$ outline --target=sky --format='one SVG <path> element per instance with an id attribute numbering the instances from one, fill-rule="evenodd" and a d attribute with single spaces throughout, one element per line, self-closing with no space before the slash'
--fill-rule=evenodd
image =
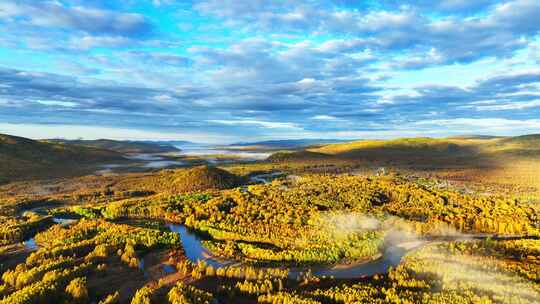
<path id="1" fill-rule="evenodd" d="M 0 0 L 0 132 L 34 138 L 94 138 L 177 140 L 216 143 L 294 138 L 355 139 L 427 136 L 437 137 L 468 134 L 509 135 L 540 133 L 540 1 L 536 0 L 417 0 L 354 1 L 350 0 L 203 0 L 199 1 L 149 0 L 62 0 L 50 1 L 28 0 Z"/>

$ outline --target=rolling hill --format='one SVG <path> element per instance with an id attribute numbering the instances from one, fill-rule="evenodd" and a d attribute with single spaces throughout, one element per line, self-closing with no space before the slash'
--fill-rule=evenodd
<path id="1" fill-rule="evenodd" d="M 268 161 L 275 162 L 288 161 L 311 160 L 323 160 L 331 157 L 332 156 L 323 153 L 301 150 L 303 151 L 294 151 L 278 152 L 274 153 L 268 157 Z"/>
<path id="2" fill-rule="evenodd" d="M 406 155 L 419 155 L 428 156 L 451 157 L 495 156 L 500 154 L 511 155 L 522 155 L 527 154 L 530 156 L 540 155 L 540 135 L 524 135 L 513 137 L 500 137 L 482 136 L 439 138 L 406 138 L 390 140 L 365 140 L 327 145 L 318 148 L 308 149 L 309 151 L 342 157 L 353 157 L 373 155 L 378 156 L 391 155 L 395 156 Z"/>
<path id="3" fill-rule="evenodd" d="M 540 134 L 531 134 L 529 135 L 525 135 L 513 137 L 504 138 L 498 141 L 498 147 L 504 148 L 508 150 L 525 150 L 529 151 L 536 150 L 540 150 Z"/>
<path id="4" fill-rule="evenodd" d="M 404 139 L 386 140 L 365 140 L 343 143 L 327 145 L 319 148 L 313 149 L 311 151 L 332 155 L 353 156 L 357 154 L 383 153 L 402 154 L 429 154 L 456 153 L 462 151 L 465 145 L 459 140 L 436 139 L 430 138 L 402 138 Z"/>
<path id="5" fill-rule="evenodd" d="M 472 136 L 441 138 L 430 138 L 426 137 L 385 140 L 363 140 L 325 145 L 316 147 L 308 147 L 301 150 L 289 152 L 278 152 L 271 155 L 268 159 L 273 162 L 300 162 L 304 161 L 327 164 L 338 161 L 344 161 L 356 164 L 362 162 L 376 166 L 392 166 L 398 168 L 418 168 L 485 167 L 501 166 L 514 160 L 534 160 L 540 158 L 540 135 L 525 135 L 512 137 Z"/>
<path id="6" fill-rule="evenodd" d="M 213 189 L 225 189 L 237 187 L 245 182 L 244 178 L 219 168 L 210 166 L 203 165 L 194 167 L 162 170 L 158 172 L 146 173 L 134 173 L 123 175 L 110 176 L 105 179 L 101 177 L 84 177 L 85 181 L 79 189 L 96 187 L 101 189 L 106 188 L 119 193 L 126 192 L 140 191 L 142 193 L 159 193 L 176 194 Z M 104 187 L 104 183 L 111 186 Z M 97 190 L 89 190 L 92 193 Z M 75 178 L 74 181 L 80 181 Z"/>
<path id="7" fill-rule="evenodd" d="M 14 180 L 31 179 L 49 177 L 71 176 L 90 172 L 92 165 L 107 162 L 119 162 L 124 160 L 122 154 L 114 151 L 90 147 L 38 141 L 20 137 L 0 134 L 0 182 L 5 182 Z"/>
<path id="8" fill-rule="evenodd" d="M 256 147 L 260 147 L 268 149 L 289 149 L 306 147 L 311 146 L 325 145 L 330 144 L 346 142 L 344 140 L 326 139 L 289 139 L 287 140 L 273 140 L 253 142 L 242 142 L 236 143 L 229 145 L 229 147 L 236 148 Z"/>
<path id="9" fill-rule="evenodd" d="M 66 144 L 67 145 L 77 145 L 110 150 L 122 153 L 158 153 L 177 152 L 181 150 L 171 145 L 165 144 L 147 142 L 131 141 L 120 141 L 107 139 L 89 140 L 74 140 L 54 139 L 50 139 L 45 142 Z"/>
<path id="10" fill-rule="evenodd" d="M 292 167 L 297 172 L 322 172 L 329 173 L 350 172 L 356 174 L 372 174 L 382 168 L 388 169 L 387 172 L 398 172 L 402 174 L 427 177 L 435 177 L 451 181 L 458 184 L 476 187 L 487 193 L 502 189 L 508 193 L 516 193 L 528 197 L 540 197 L 540 135 L 524 135 L 512 137 L 470 136 L 443 138 L 409 138 L 389 140 L 364 140 L 313 147 L 286 153 L 280 152 L 272 154 L 269 158 L 273 170 L 284 170 Z"/>
<path id="11" fill-rule="evenodd" d="M 205 190 L 210 189 L 225 189 L 235 187 L 242 183 L 242 179 L 239 177 L 224 170 L 215 167 L 205 166 L 196 167 L 180 170 L 166 171 L 161 173 L 160 178 L 165 190 L 176 193 L 180 193 Z"/>

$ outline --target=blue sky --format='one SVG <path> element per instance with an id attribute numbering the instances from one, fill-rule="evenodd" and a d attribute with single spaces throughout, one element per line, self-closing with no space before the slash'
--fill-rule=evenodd
<path id="1" fill-rule="evenodd" d="M 72 0 L 41 1 L 33 0 L 1 0 L 0 8 L 0 132 L 36 138 L 64 137 L 69 138 L 174 139 L 216 143 L 289 138 L 384 138 L 414 136 L 445 136 L 463 134 L 513 135 L 540 132 L 540 0 L 495 1 L 489 0 L 398 1 L 306 0 L 275 1 L 263 0 L 140 1 Z"/>

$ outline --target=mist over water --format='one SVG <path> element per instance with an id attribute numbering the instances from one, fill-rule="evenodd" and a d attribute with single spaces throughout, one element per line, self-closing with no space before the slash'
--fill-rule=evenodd
<path id="1" fill-rule="evenodd" d="M 237 157 L 244 160 L 249 160 L 253 161 L 258 160 L 264 160 L 272 154 L 267 152 L 253 151 L 231 150 L 226 149 L 222 149 L 209 145 L 204 145 L 193 144 L 189 145 L 176 145 L 174 146 L 182 151 L 176 153 L 177 155 L 192 156 L 196 156 L 200 157 L 209 156 L 222 155 L 226 156 Z"/>
<path id="2" fill-rule="evenodd" d="M 491 294 L 498 300 L 511 303 L 523 300 L 527 303 L 540 303 L 540 290 L 538 286 L 515 273 L 510 272 L 502 268 L 503 260 L 488 256 L 462 253 L 456 250 L 451 250 L 447 245 L 451 242 L 463 242 L 468 243 L 481 241 L 473 238 L 474 235 L 461 233 L 454 228 L 443 223 L 437 224 L 434 230 L 437 234 L 428 237 L 417 234 L 413 225 L 397 217 L 389 217 L 381 219 L 359 213 L 349 212 L 322 215 L 318 228 L 336 238 L 345 238 L 352 233 L 361 231 L 376 230 L 384 230 L 384 247 L 382 257 L 376 261 L 343 269 L 322 269 L 313 273 L 317 275 L 333 276 L 337 278 L 343 278 L 387 272 L 390 267 L 407 267 L 421 274 L 424 270 L 416 265 L 432 265 L 430 269 L 437 279 L 431 282 L 437 285 L 436 290 L 453 290 L 460 293 L 462 288 L 471 286 L 487 294 Z"/>
<path id="3" fill-rule="evenodd" d="M 471 255 L 453 252 L 447 248 L 440 246 L 431 246 L 416 254 L 411 255 L 411 260 L 421 260 L 421 263 L 430 263 L 436 271 L 438 285 L 436 289 L 452 290 L 459 292 L 462 288 L 472 286 L 483 293 L 490 294 L 499 301 L 503 301 L 507 303 L 540 303 L 540 291 L 538 286 L 515 273 L 512 273 L 501 268 L 502 261 L 495 258 L 479 255 Z M 415 270 L 415 265 L 413 262 L 411 269 Z"/>

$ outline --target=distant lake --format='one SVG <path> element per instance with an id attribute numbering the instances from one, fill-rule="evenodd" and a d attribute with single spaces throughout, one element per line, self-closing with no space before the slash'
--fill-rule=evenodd
<path id="1" fill-rule="evenodd" d="M 270 156 L 271 153 L 266 152 L 248 151 L 229 150 L 223 149 L 219 149 L 215 147 L 204 145 L 179 145 L 174 146 L 182 150 L 179 153 L 179 155 L 194 156 L 200 156 L 198 157 L 217 155 L 224 155 L 241 158 L 243 160 L 263 160 Z"/>
<path id="2" fill-rule="evenodd" d="M 207 145 L 174 145 L 182 151 L 163 153 L 143 153 L 126 155 L 127 158 L 137 163 L 127 165 L 119 164 L 104 164 L 100 166 L 100 169 L 95 171 L 95 174 L 101 175 L 114 174 L 118 171 L 128 168 L 135 169 L 157 169 L 170 168 L 184 166 L 191 166 L 190 160 L 175 159 L 175 156 L 188 156 L 197 157 L 209 164 L 214 165 L 224 164 L 237 162 L 256 161 L 263 160 L 270 156 L 271 153 L 254 151 L 244 151 L 221 149 Z"/>

